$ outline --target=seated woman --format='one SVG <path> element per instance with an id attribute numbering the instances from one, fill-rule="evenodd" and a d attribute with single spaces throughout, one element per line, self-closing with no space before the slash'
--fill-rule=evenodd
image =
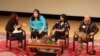
<path id="1" fill-rule="evenodd" d="M 48 29 L 47 25 L 48 25 L 45 19 L 41 14 L 40 16 L 40 11 L 38 9 L 34 9 L 32 16 L 30 18 L 30 22 L 29 20 L 31 34 L 31 38 L 36 39 L 36 37 L 39 39 L 46 35 L 47 33 L 47 27 Z M 31 51 L 33 52 L 33 51 L 37 52 L 39 50 L 35 48 L 30 48 Z"/>
<path id="2" fill-rule="evenodd" d="M 30 28 L 32 37 L 35 38 L 37 37 L 40 38 L 46 34 L 47 34 L 47 28 L 46 23 L 47 25 L 45 18 L 41 15 L 40 14 L 39 10 L 37 9 L 36 8 L 33 12 L 33 14 L 30 18 L 30 23 L 29 21 L 30 25 Z"/>
<path id="3" fill-rule="evenodd" d="M 52 33 L 53 29 L 55 31 L 53 37 L 55 38 L 55 42 L 56 41 L 61 38 L 61 37 L 65 35 L 65 32 L 70 30 L 70 26 L 66 18 L 66 16 L 67 15 L 64 14 L 60 15 L 60 20 L 57 21 L 55 25 L 54 25 L 52 30 L 51 31 Z"/>
<path id="4" fill-rule="evenodd" d="M 7 22 L 5 29 L 6 31 L 11 33 L 11 37 L 17 37 L 17 38 L 19 41 L 19 46 L 21 46 L 23 38 L 24 38 L 23 35 L 22 30 L 18 22 L 18 17 L 16 13 L 12 13 L 11 15 L 11 19 Z M 8 36 L 10 35 L 8 34 L 7 32 Z"/>

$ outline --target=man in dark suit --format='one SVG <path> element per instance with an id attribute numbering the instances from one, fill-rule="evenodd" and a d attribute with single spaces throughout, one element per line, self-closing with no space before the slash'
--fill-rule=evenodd
<path id="1" fill-rule="evenodd" d="M 76 30 L 75 33 L 79 38 L 78 39 L 78 46 L 77 50 L 80 52 L 81 49 L 82 51 L 81 47 L 82 49 L 82 45 L 81 40 L 86 40 L 86 37 L 89 37 L 95 35 L 99 30 L 95 23 L 92 21 L 91 20 L 90 16 L 86 15 L 84 18 L 84 19 L 81 23 L 77 32 Z"/>

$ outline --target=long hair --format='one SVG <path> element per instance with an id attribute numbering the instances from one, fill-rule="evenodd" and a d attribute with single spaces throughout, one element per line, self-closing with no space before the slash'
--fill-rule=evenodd
<path id="1" fill-rule="evenodd" d="M 33 13 L 34 15 L 34 12 L 37 12 L 38 14 L 37 20 L 41 20 L 39 19 L 40 15 L 40 11 L 38 9 L 34 9 Z M 32 14 L 32 16 L 31 20 L 34 21 L 35 19 L 35 18 Z"/>
<path id="2" fill-rule="evenodd" d="M 66 17 L 66 14 L 61 14 L 60 17 L 61 15 L 64 19 L 64 23 L 68 21 Z M 60 19 L 60 21 L 61 21 L 61 20 Z"/>
<path id="3" fill-rule="evenodd" d="M 18 17 L 17 13 L 13 12 L 11 14 L 11 20 L 10 18 L 9 23 L 13 23 L 11 24 L 15 23 L 18 24 L 18 22 L 17 17 Z"/>
<path id="4" fill-rule="evenodd" d="M 18 25 L 18 20 L 16 18 L 18 17 L 16 13 L 14 12 L 11 13 L 11 18 L 10 19 L 7 23 L 5 29 L 11 32 L 14 30 L 14 25 Z"/>

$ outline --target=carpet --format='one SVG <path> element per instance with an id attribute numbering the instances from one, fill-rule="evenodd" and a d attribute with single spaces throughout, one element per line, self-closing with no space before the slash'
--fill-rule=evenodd
<path id="1" fill-rule="evenodd" d="M 0 56 L 23 56 L 27 54 L 27 56 L 33 56 L 37 53 L 30 52 L 29 48 L 28 50 L 27 48 L 25 52 L 23 49 L 22 49 L 18 47 L 18 42 L 17 41 L 13 41 L 12 44 L 12 50 L 10 52 L 9 48 L 9 44 L 7 48 L 6 46 L 6 42 L 5 39 L 0 39 Z M 72 43 L 71 41 L 69 47 L 65 50 L 64 51 L 62 55 L 60 56 L 75 56 L 75 51 L 74 53 L 72 47 Z M 96 53 L 97 54 L 93 56 L 100 56 L 100 46 L 98 42 L 98 44 L 96 43 L 94 47 L 95 47 Z M 81 56 L 91 56 L 87 54 L 86 53 L 85 49 L 86 51 L 85 45 L 86 47 L 85 43 L 83 46 L 85 47 L 83 48 Z M 91 43 L 89 46 L 89 50 L 91 50 Z M 76 46 L 77 48 L 77 44 L 76 42 Z"/>
<path id="2" fill-rule="evenodd" d="M 3 52 L 0 52 L 0 56 L 15 56 L 17 55 L 11 52 L 5 52 L 7 51 Z"/>

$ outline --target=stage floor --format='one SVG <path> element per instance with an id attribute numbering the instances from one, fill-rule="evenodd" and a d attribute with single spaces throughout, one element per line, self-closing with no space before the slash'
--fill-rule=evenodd
<path id="1" fill-rule="evenodd" d="M 5 33 L 5 26 L 7 22 L 10 18 L 9 16 L 0 16 L 0 33 Z M 29 36 L 30 35 L 29 22 L 29 17 L 19 17 L 19 21 L 22 25 L 22 23 L 26 23 L 27 25 L 23 27 L 22 27 L 26 32 Z M 69 21 L 71 28 L 69 34 L 71 35 L 68 35 L 72 38 L 74 33 L 74 29 L 75 31 L 78 27 L 80 23 L 80 21 L 76 21 L 70 20 L 72 21 Z M 51 29 L 57 20 L 58 19 L 52 19 L 48 18 L 46 19 L 47 21 L 49 26 L 48 31 L 49 33 Z M 100 31 L 95 35 L 95 39 L 98 40 L 100 40 L 99 36 L 100 38 Z M 100 22 L 96 22 L 96 23 L 100 30 L 100 23 Z"/>

